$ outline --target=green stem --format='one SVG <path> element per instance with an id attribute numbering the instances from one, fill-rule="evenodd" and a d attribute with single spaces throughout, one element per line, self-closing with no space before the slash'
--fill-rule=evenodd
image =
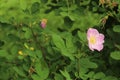
<path id="1" fill-rule="evenodd" d="M 77 59 L 78 65 L 78 75 L 80 78 L 80 58 Z"/>
<path id="2" fill-rule="evenodd" d="M 66 0 L 68 11 L 68 16 L 69 14 L 69 2 L 70 1 Z"/>
<path id="3" fill-rule="evenodd" d="M 73 0 L 73 4 L 75 4 L 75 0 Z"/>
<path id="4" fill-rule="evenodd" d="M 31 31 L 35 41 L 37 46 L 38 46 L 38 47 L 42 52 L 43 57 L 46 62 L 46 55 L 44 49 L 39 42 L 37 37 L 35 33 L 34 35 L 34 32 L 31 26 L 30 27 Z"/>

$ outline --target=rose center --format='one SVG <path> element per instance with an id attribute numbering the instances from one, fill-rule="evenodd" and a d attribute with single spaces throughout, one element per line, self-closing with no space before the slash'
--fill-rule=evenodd
<path id="1" fill-rule="evenodd" d="M 91 44 L 95 44 L 96 42 L 96 38 L 93 36 L 90 37 L 90 42 Z"/>

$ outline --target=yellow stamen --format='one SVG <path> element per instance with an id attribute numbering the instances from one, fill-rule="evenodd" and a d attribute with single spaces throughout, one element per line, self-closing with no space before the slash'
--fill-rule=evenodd
<path id="1" fill-rule="evenodd" d="M 93 36 L 90 37 L 90 42 L 91 44 L 95 44 L 96 42 L 96 38 Z"/>

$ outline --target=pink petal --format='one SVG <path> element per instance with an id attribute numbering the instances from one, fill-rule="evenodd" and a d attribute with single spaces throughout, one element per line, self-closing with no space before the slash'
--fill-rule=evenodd
<path id="1" fill-rule="evenodd" d="M 95 45 L 94 48 L 95 49 L 99 51 L 101 51 L 103 48 L 103 44 L 99 45 Z"/>
<path id="2" fill-rule="evenodd" d="M 101 44 L 104 43 L 104 35 L 103 34 L 99 34 L 99 36 L 95 39 L 97 40 L 97 44 Z"/>
<path id="3" fill-rule="evenodd" d="M 96 30 L 97 29 L 89 28 L 87 32 L 87 37 L 88 39 L 91 35 L 94 36 L 99 34 L 100 33 Z"/>
<path id="4" fill-rule="evenodd" d="M 41 27 L 44 28 L 46 27 L 46 24 L 45 23 L 41 23 Z"/>
<path id="5" fill-rule="evenodd" d="M 94 51 L 94 49 L 90 43 L 88 43 L 88 47 L 89 45 L 90 50 Z"/>

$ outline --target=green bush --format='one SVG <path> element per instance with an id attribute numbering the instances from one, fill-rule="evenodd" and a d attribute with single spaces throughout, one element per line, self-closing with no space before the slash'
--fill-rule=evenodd
<path id="1" fill-rule="evenodd" d="M 119 0 L 27 0 L 0 0 L 0 58 L 0 80 L 120 80 L 120 36 L 120 9 Z M 88 46 L 87 31 L 89 28 L 93 28 L 97 29 L 100 33 L 104 34 L 105 38 L 104 46 L 103 50 L 99 51 L 95 50 L 96 51 L 91 51 Z M 41 24 L 43 20 L 43 25 Z M 43 27 L 41 26 L 46 25 Z"/>

